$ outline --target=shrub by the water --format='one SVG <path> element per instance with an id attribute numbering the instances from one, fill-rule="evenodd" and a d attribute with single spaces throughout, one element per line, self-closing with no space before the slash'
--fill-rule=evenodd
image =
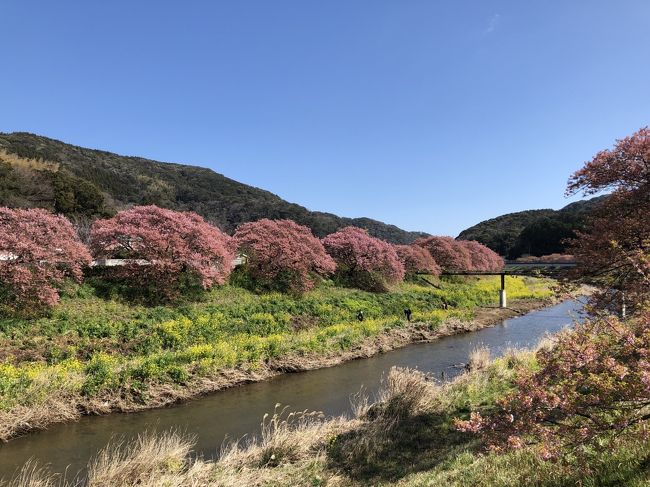
<path id="1" fill-rule="evenodd" d="M 516 390 L 498 401 L 498 407 L 485 414 L 474 410 L 471 419 L 457 422 L 458 429 L 475 432 L 485 431 L 492 447 L 498 450 L 523 448 L 527 444 L 537 444 L 539 453 L 546 458 L 559 456 L 566 449 L 583 451 L 589 445 L 599 448 L 614 445 L 623 435 L 647 442 L 650 415 L 647 408 L 650 400 L 650 315 L 646 313 L 633 321 L 624 324 L 614 317 L 592 319 L 580 324 L 573 330 L 560 334 L 552 347 L 540 349 L 537 354 L 538 369 L 525 371 L 515 380 Z"/>

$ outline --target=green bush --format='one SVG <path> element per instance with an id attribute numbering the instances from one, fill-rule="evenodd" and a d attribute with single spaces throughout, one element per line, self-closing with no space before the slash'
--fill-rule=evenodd
<path id="1" fill-rule="evenodd" d="M 86 378 L 81 388 L 82 394 L 86 396 L 93 396 L 105 389 L 107 389 L 114 385 L 114 381 L 115 377 L 114 370 L 115 359 L 103 353 L 98 353 L 91 358 L 85 369 Z"/>

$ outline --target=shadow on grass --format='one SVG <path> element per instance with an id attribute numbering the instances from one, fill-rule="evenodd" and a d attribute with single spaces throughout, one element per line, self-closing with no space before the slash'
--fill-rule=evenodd
<path id="1" fill-rule="evenodd" d="M 162 293 L 157 282 L 151 282 L 146 285 L 135 285 L 124 281 L 103 279 L 96 277 L 88 277 L 85 284 L 91 288 L 96 296 L 105 300 L 116 300 L 131 305 L 138 305 L 152 308 L 160 306 L 178 306 L 206 300 L 207 293 L 196 283 L 189 281 L 181 281 L 176 289 L 168 289 Z"/>
<path id="2" fill-rule="evenodd" d="M 616 467 L 605 473 L 599 480 L 599 484 L 603 487 L 617 487 L 625 485 L 650 485 L 650 454 L 638 459 L 638 463 L 626 462 L 628 463 L 619 462 Z"/>
<path id="3" fill-rule="evenodd" d="M 451 461 L 464 451 L 477 453 L 483 449 L 475 436 L 457 431 L 452 427 L 451 419 L 458 414 L 427 414 L 411 416 L 384 430 L 371 422 L 365 423 L 359 428 L 340 435 L 331 443 L 328 452 L 328 469 L 341 471 L 361 485 L 372 485 L 395 482 L 410 475 L 435 469 L 440 465 Z M 570 455 L 562 460 L 561 465 L 549 464 L 540 459 L 518 461 L 507 455 L 496 457 L 481 468 L 452 470 L 451 478 L 457 479 L 461 485 L 493 485 L 485 475 L 491 468 L 501 470 L 508 479 L 507 485 L 537 485 L 541 487 L 558 487 L 566 485 L 580 485 L 587 479 L 584 485 L 595 485 L 607 487 L 650 485 L 650 445 L 643 446 L 635 444 L 630 448 L 624 446 L 611 452 L 593 457 L 585 464 Z M 558 475 L 557 469 L 562 470 L 562 475 Z"/>
<path id="4" fill-rule="evenodd" d="M 332 442 L 328 454 L 330 468 L 342 470 L 353 479 L 365 483 L 381 481 L 394 481 L 413 473 L 431 469 L 440 463 L 458 454 L 460 448 L 478 448 L 475 437 L 455 430 L 452 426 L 452 416 L 447 414 L 432 414 L 426 413 L 403 419 L 391 427 L 384 429 L 372 423 L 366 423 L 360 428 L 340 435 Z"/>

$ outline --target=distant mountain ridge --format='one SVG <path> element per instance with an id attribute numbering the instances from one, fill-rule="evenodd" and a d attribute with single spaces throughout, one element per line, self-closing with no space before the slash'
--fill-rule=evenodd
<path id="1" fill-rule="evenodd" d="M 538 256 L 566 252 L 565 240 L 575 237 L 575 231 L 583 229 L 590 214 L 606 196 L 597 197 L 572 203 L 559 210 L 548 209 L 530 210 L 505 214 L 498 217 L 483 221 L 461 232 L 456 239 L 465 240 L 477 240 L 501 255 L 510 258 L 516 258 L 522 255 L 533 255 Z"/>
<path id="2" fill-rule="evenodd" d="M 273 193 L 238 182 L 210 169 L 182 164 L 160 162 L 139 157 L 123 156 L 108 152 L 80 147 L 45 137 L 23 132 L 0 133 L 0 206 L 21 207 L 45 207 L 75 218 L 88 219 L 111 214 L 130 205 L 153 204 L 172 209 L 195 211 L 227 232 L 233 232 L 238 224 L 263 218 L 280 219 L 291 219 L 312 229 L 315 235 L 322 237 L 344 226 L 352 225 L 367 229 L 370 234 L 393 243 L 410 243 L 427 233 L 405 231 L 396 226 L 368 218 L 347 218 L 328 213 L 313 211 L 299 205 L 285 201 Z"/>

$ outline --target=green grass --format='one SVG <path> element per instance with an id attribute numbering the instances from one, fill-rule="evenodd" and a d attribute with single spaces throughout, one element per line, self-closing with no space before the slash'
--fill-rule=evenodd
<path id="1" fill-rule="evenodd" d="M 170 306 L 148 307 L 100 298 L 92 287 L 87 285 L 70 289 L 49 316 L 33 320 L 0 320 L 0 411 L 41 402 L 50 394 L 61 392 L 90 398 L 115 393 L 143 402 L 148 401 L 147 392 L 152 384 L 174 384 L 181 388 L 194 378 L 214 375 L 221 370 L 231 368 L 255 369 L 267 362 L 289 354 L 309 355 L 341 352 L 352 348 L 366 338 L 404 324 L 402 312 L 408 305 L 413 311 L 413 318 L 435 327 L 451 316 L 470 320 L 474 307 L 496 304 L 499 278 L 442 280 L 438 289 L 426 284 L 404 283 L 389 293 L 377 294 L 342 288 L 326 283 L 301 298 L 277 293 L 256 294 L 235 286 L 225 286 L 209 292 L 199 301 Z M 510 299 L 544 298 L 550 295 L 549 281 L 509 277 L 507 285 Z M 354 316 L 362 309 L 367 319 L 359 323 Z"/>
<path id="2" fill-rule="evenodd" d="M 430 470 L 406 477 L 395 485 L 403 487 L 445 486 L 466 487 L 518 487 L 522 485 L 556 487 L 565 486 L 602 487 L 606 486 L 617 487 L 621 486 L 638 487 L 650 485 L 650 445 L 646 443 L 625 443 L 613 450 L 605 451 L 593 456 L 583 463 L 579 463 L 568 456 L 554 462 L 542 460 L 530 450 L 526 450 L 499 455 L 494 454 L 482 455 L 467 451 L 461 451 Z"/>

